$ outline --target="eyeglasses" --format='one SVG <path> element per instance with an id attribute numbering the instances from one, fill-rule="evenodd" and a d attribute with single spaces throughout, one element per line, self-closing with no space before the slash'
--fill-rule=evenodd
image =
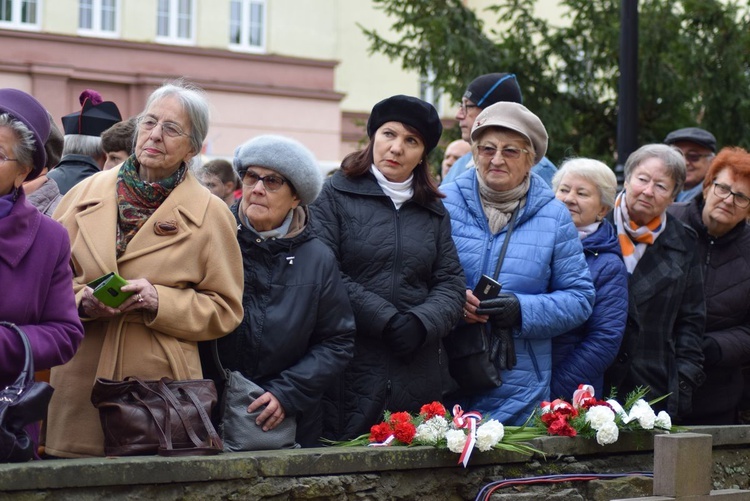
<path id="1" fill-rule="evenodd" d="M 686 152 L 676 146 L 672 146 L 673 149 L 679 153 L 688 161 L 692 163 L 695 163 L 699 161 L 703 158 L 713 157 L 715 155 L 712 153 L 708 153 L 704 154 L 693 151 Z"/>
<path id="2" fill-rule="evenodd" d="M 180 126 L 172 122 L 158 122 L 155 118 L 147 116 L 139 118 L 138 125 L 143 130 L 150 131 L 160 124 L 162 128 L 162 131 L 165 135 L 173 138 L 187 135 Z"/>
<path id="3" fill-rule="evenodd" d="M 461 102 L 459 105 L 459 111 L 461 111 L 465 116 L 469 111 L 470 110 L 476 108 L 480 108 L 477 105 L 466 102 Z"/>
<path id="4" fill-rule="evenodd" d="M 501 155 L 505 159 L 510 159 L 512 160 L 520 158 L 521 153 L 529 153 L 528 149 L 519 148 L 507 146 L 499 150 Z M 498 151 L 498 148 L 488 145 L 478 145 L 478 152 L 480 156 L 491 159 L 495 157 Z"/>
<path id="5" fill-rule="evenodd" d="M 258 181 L 261 181 L 266 190 L 270 192 L 275 192 L 280 190 L 288 181 L 281 177 L 276 175 L 261 176 L 254 172 L 248 170 L 244 175 L 242 181 L 247 186 L 253 187 L 257 185 Z"/>
<path id="6" fill-rule="evenodd" d="M 7 157 L 4 153 L 0 153 L 0 162 L 5 163 L 3 162 L 7 162 L 18 161 L 18 159 L 15 159 Z"/>
<path id="7" fill-rule="evenodd" d="M 713 183 L 714 193 L 719 197 L 723 199 L 727 199 L 731 194 L 733 197 L 733 201 L 736 206 L 740 208 L 747 208 L 750 204 L 750 198 L 742 193 L 738 193 L 731 191 L 731 187 L 724 184 L 718 183 L 714 181 Z"/>

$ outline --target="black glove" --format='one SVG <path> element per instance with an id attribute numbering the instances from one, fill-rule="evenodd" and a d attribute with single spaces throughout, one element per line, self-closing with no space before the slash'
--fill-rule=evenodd
<path id="1" fill-rule="evenodd" d="M 390 319 L 383 332 L 383 339 L 397 357 L 402 358 L 409 358 L 424 342 L 426 338 L 426 329 L 416 315 L 408 313 L 398 313 Z"/>
<path id="2" fill-rule="evenodd" d="M 492 330 L 492 344 L 497 343 L 497 349 L 494 353 L 495 361 L 498 368 L 504 370 L 510 370 L 517 364 L 514 341 L 511 329 L 503 328 L 497 328 L 490 321 L 490 326 Z"/>
<path id="3" fill-rule="evenodd" d="M 521 306 L 519 301 L 515 294 L 509 293 L 500 293 L 497 298 L 482 300 L 476 311 L 477 315 L 489 315 L 494 330 L 503 328 L 507 329 L 520 326 L 521 322 Z"/>
<path id="4" fill-rule="evenodd" d="M 709 336 L 704 336 L 702 343 L 702 348 L 704 356 L 704 362 L 703 364 L 704 368 L 713 366 L 721 360 L 722 354 L 721 347 L 715 339 Z"/>

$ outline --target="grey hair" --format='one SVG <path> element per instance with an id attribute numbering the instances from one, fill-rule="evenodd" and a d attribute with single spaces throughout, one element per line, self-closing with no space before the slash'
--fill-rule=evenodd
<path id="1" fill-rule="evenodd" d="M 179 79 L 166 83 L 154 91 L 148 98 L 143 114 L 150 108 L 153 103 L 167 97 L 174 96 L 180 103 L 188 116 L 190 131 L 188 134 L 195 156 L 200 153 L 209 128 L 209 105 L 204 92 L 200 87 Z"/>
<path id="2" fill-rule="evenodd" d="M 64 145 L 62 154 L 63 156 L 72 154 L 88 156 L 95 159 L 99 159 L 105 155 L 101 145 L 101 139 L 99 136 L 95 136 L 76 134 L 66 134 L 64 137 Z"/>
<path id="3" fill-rule="evenodd" d="M 35 167 L 34 160 L 34 154 L 36 147 L 34 136 L 32 132 L 24 123 L 7 113 L 2 113 L 0 116 L 0 127 L 7 127 L 14 133 L 18 141 L 16 145 L 12 148 L 12 152 L 5 153 L 12 155 L 12 158 L 15 158 L 20 166 L 30 168 L 32 171 Z"/>
<path id="4" fill-rule="evenodd" d="M 681 153 L 671 146 L 663 144 L 648 144 L 641 147 L 630 155 L 627 160 L 624 167 L 624 173 L 625 181 L 629 182 L 631 176 L 635 168 L 642 163 L 651 158 L 657 158 L 662 161 L 675 185 L 672 195 L 673 198 L 682 191 L 686 178 L 686 166 L 684 158 Z"/>
<path id="5" fill-rule="evenodd" d="M 600 198 L 602 204 L 610 208 L 614 207 L 617 188 L 617 180 L 613 170 L 609 168 L 606 164 L 597 160 L 588 158 L 572 158 L 565 161 L 553 177 L 552 182 L 553 191 L 557 191 L 559 185 L 564 176 L 567 174 L 578 176 L 593 184 L 597 188 Z"/>

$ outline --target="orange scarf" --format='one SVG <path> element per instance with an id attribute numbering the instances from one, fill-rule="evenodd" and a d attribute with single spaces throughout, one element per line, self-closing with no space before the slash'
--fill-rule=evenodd
<path id="1" fill-rule="evenodd" d="M 664 229 L 666 225 L 666 211 L 649 222 L 644 226 L 640 226 L 636 223 L 630 220 L 624 200 L 624 190 L 617 197 L 615 202 L 614 215 L 615 224 L 624 260 L 628 273 L 632 274 L 640 259 L 646 251 L 648 245 L 653 244 Z"/>

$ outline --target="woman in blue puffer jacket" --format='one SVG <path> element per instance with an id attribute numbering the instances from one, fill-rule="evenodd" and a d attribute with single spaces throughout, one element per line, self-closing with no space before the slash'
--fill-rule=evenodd
<path id="1" fill-rule="evenodd" d="M 541 178 L 529 171 L 544 156 L 547 146 L 547 134 L 541 120 L 522 105 L 509 102 L 499 102 L 483 110 L 476 119 L 472 132 L 472 150 L 477 168 L 466 172 L 444 187 L 446 207 L 451 215 L 452 233 L 467 280 L 463 322 L 489 324 L 493 335 L 503 338 L 507 349 L 514 352 L 516 364 L 508 363 L 501 368 L 502 386 L 470 394 L 465 388 L 456 400 L 465 409 L 476 410 L 507 425 L 522 425 L 548 395 L 551 373 L 551 339 L 580 325 L 590 316 L 594 299 L 594 289 L 578 236 L 569 213 Z M 497 298 L 480 301 L 471 292 L 483 274 L 493 275 L 512 218 L 515 218 L 505 257 L 499 275 L 502 291 Z"/>
<path id="2" fill-rule="evenodd" d="M 581 240 L 596 292 L 596 300 L 592 314 L 585 324 L 552 340 L 552 375 L 550 399 L 561 397 L 569 400 L 580 384 L 588 384 L 594 387 L 596 396 L 600 398 L 608 396 L 609 388 L 603 388 L 603 374 L 616 357 L 624 333 L 628 309 L 627 270 L 624 264 L 615 229 L 604 217 L 614 206 L 617 184 L 614 172 L 602 162 L 585 158 L 567 160 L 555 175 L 552 182 L 556 198 L 565 204 L 570 213 Z"/>

